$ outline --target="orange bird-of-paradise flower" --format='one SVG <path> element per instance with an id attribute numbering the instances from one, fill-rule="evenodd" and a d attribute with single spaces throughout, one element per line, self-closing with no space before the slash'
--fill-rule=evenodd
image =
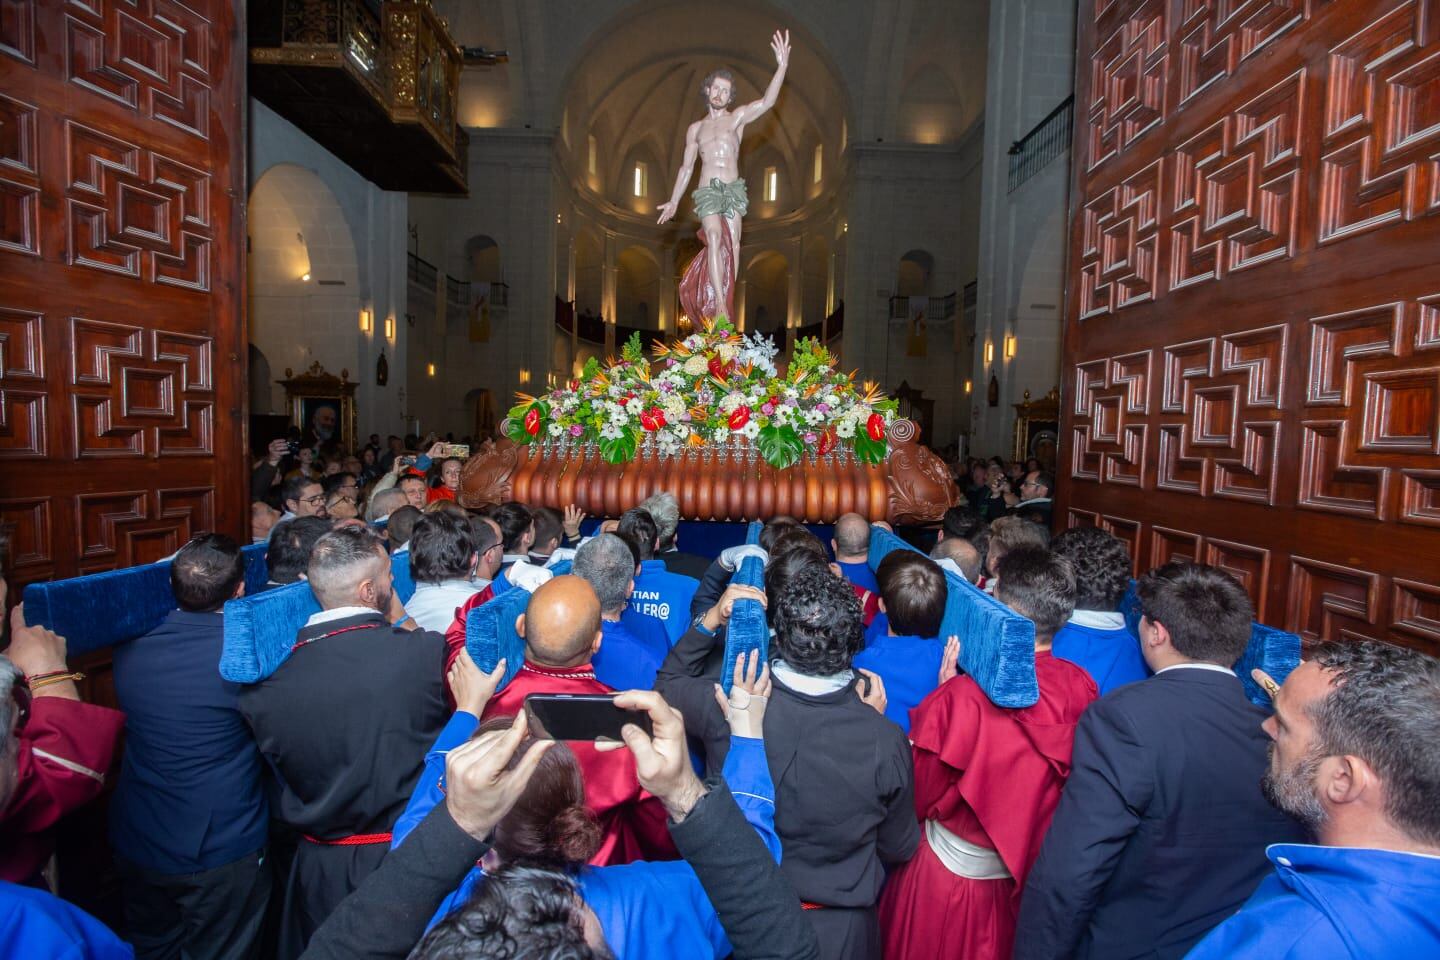
<path id="1" fill-rule="evenodd" d="M 877 382 L 866 380 L 863 385 L 863 391 L 860 395 L 862 402 L 869 404 L 877 401 L 883 398 L 884 394 Z"/>

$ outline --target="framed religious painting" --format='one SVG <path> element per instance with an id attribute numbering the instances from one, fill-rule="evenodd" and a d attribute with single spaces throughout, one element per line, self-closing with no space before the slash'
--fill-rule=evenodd
<path id="1" fill-rule="evenodd" d="M 1057 460 L 1058 449 L 1059 405 L 1058 389 L 1053 389 L 1045 397 L 1032 401 L 1028 389 L 1024 394 L 1022 403 L 1014 405 L 1016 412 L 1015 432 L 1012 459 L 1022 462 L 1032 457 L 1038 460 L 1046 471 L 1053 473 Z"/>
<path id="2" fill-rule="evenodd" d="M 286 370 L 286 378 L 278 382 L 285 388 L 291 423 L 300 433 L 302 445 L 317 448 L 323 451 L 351 451 L 355 449 L 356 433 L 355 393 L 358 383 L 348 381 L 348 370 L 342 370 L 339 376 L 327 373 L 318 361 L 297 377 L 290 368 Z"/>

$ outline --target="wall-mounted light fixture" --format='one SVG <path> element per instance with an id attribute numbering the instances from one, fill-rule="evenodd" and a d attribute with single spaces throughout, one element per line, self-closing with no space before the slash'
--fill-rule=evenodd
<path id="1" fill-rule="evenodd" d="M 520 368 L 518 378 L 520 385 L 528 385 L 530 382 L 531 376 L 529 368 Z"/>
<path id="2" fill-rule="evenodd" d="M 1017 342 L 1017 337 L 1013 334 L 1008 334 L 1005 339 L 1005 355 L 1006 359 L 1012 359 L 1016 356 Z"/>
<path id="3" fill-rule="evenodd" d="M 968 379 L 964 383 L 964 393 L 968 395 L 972 393 L 972 381 Z"/>
<path id="4" fill-rule="evenodd" d="M 986 340 L 984 351 L 984 363 L 987 365 L 993 363 L 994 355 L 994 342 Z"/>
<path id="5" fill-rule="evenodd" d="M 434 363 L 427 363 L 427 375 L 430 377 L 434 377 L 436 373 L 436 367 Z"/>
<path id="6" fill-rule="evenodd" d="M 387 340 L 393 341 L 395 338 L 395 331 L 396 327 L 394 315 L 387 317 L 385 321 L 385 336 Z"/>
<path id="7" fill-rule="evenodd" d="M 362 333 L 370 333 L 372 329 L 372 313 L 370 309 L 366 308 L 362 308 L 359 313 L 359 326 Z"/>
<path id="8" fill-rule="evenodd" d="M 308 271 L 302 274 L 301 279 L 304 282 L 309 282 L 311 279 L 311 273 Z"/>

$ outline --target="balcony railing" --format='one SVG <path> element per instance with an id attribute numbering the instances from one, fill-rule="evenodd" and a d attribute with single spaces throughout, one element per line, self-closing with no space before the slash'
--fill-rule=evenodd
<path id="1" fill-rule="evenodd" d="M 1070 148 L 1072 134 L 1074 97 L 1068 97 L 1021 139 L 1013 143 L 1009 151 L 1008 178 L 1008 192 L 1013 192 L 1034 176 L 1054 159 Z"/>
<path id="2" fill-rule="evenodd" d="M 464 56 L 428 0 L 250 0 L 247 17 L 251 92 L 362 174 L 385 189 L 450 193 L 465 193 L 468 138 L 457 122 L 458 89 Z"/>

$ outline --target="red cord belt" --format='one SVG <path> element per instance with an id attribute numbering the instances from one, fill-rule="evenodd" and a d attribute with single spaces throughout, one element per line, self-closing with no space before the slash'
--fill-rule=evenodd
<path id="1" fill-rule="evenodd" d="M 354 846 L 384 844 L 392 842 L 393 836 L 391 832 L 372 834 L 356 834 L 335 839 L 322 839 L 306 834 L 302 835 L 306 841 L 320 845 L 335 846 Z"/>

